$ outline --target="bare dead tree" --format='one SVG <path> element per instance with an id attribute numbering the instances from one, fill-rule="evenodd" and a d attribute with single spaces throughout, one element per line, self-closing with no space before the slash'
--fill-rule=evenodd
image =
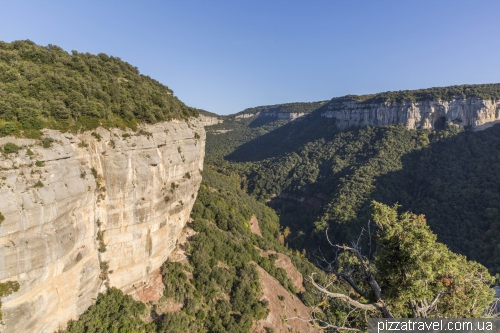
<path id="1" fill-rule="evenodd" d="M 320 250 L 321 256 L 319 259 L 318 265 L 328 272 L 332 273 L 338 278 L 344 281 L 361 297 L 366 298 L 368 293 L 364 291 L 351 276 L 356 272 L 362 276 L 362 280 L 370 287 L 376 301 L 368 304 L 362 303 L 353 299 L 347 295 L 340 293 L 329 292 L 325 287 L 318 284 L 314 279 L 314 273 L 310 275 L 310 280 L 314 287 L 318 289 L 323 294 L 328 297 L 338 299 L 355 308 L 367 311 L 373 311 L 380 312 L 384 318 L 394 318 L 382 296 L 381 289 L 375 278 L 369 263 L 369 258 L 363 256 L 359 245 L 363 234 L 366 230 L 363 228 L 356 242 L 352 242 L 351 246 L 333 244 L 330 240 L 328 234 L 328 228 L 326 231 L 326 237 L 328 242 L 334 250 L 334 257 L 333 261 L 328 261 Z M 358 259 L 360 270 L 352 269 L 347 273 L 339 270 L 335 268 L 335 263 L 338 259 L 339 251 L 352 253 Z M 326 263 L 326 269 L 324 265 Z M 370 243 L 371 246 L 371 238 Z"/>

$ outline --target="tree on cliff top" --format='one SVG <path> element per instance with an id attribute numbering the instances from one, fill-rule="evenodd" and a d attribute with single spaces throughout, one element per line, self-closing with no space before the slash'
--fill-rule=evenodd
<path id="1" fill-rule="evenodd" d="M 336 259 L 332 262 L 327 262 L 327 269 L 337 278 L 336 283 L 347 284 L 351 289 L 351 293 L 335 293 L 332 289 L 321 286 L 315 282 L 313 275 L 310 280 L 323 294 L 339 301 L 350 308 L 367 312 L 374 317 L 394 317 L 398 318 L 413 317 L 450 317 L 454 318 L 471 317 L 480 317 L 493 299 L 494 292 L 490 287 L 493 280 L 485 267 L 475 262 L 467 260 L 465 256 L 453 253 L 443 244 L 436 242 L 437 237 L 429 228 L 423 215 L 416 215 L 408 212 L 398 215 L 396 206 L 390 207 L 377 202 L 372 202 L 373 211 L 372 216 L 379 229 L 376 233 L 377 250 L 372 260 L 362 255 L 359 241 L 350 246 L 332 245 L 336 251 Z"/>

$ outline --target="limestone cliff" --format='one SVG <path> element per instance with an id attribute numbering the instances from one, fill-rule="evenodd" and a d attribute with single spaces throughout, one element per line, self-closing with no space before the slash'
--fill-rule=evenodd
<path id="1" fill-rule="evenodd" d="M 54 140 L 49 148 L 46 140 L 46 148 L 29 139 L 0 138 L 0 145 L 11 142 L 23 147 L 19 152 L 1 156 L 0 209 L 6 219 L 0 226 L 0 281 L 17 280 L 21 287 L 19 291 L 3 299 L 4 332 L 52 332 L 65 325 L 68 320 L 77 318 L 108 285 L 130 292 L 164 262 L 175 247 L 178 238 L 188 218 L 201 181 L 205 144 L 204 120 L 191 118 L 189 122 L 175 121 L 144 126 L 138 133 L 116 129 L 107 130 L 99 127 L 95 132 L 75 135 L 45 129 L 45 136 Z"/>
<path id="2" fill-rule="evenodd" d="M 339 99 L 333 99 L 321 109 L 321 116 L 337 119 L 339 128 L 346 128 L 352 126 L 380 126 L 401 124 L 412 129 L 422 128 L 431 130 L 445 122 L 462 127 L 469 127 L 476 130 L 484 129 L 500 121 L 500 100 L 484 100 L 476 97 L 458 98 L 448 101 L 429 100 L 417 102 L 387 103 L 364 103 L 351 100 Z"/>
<path id="3" fill-rule="evenodd" d="M 295 113 L 289 112 L 257 112 L 255 113 L 241 113 L 236 115 L 234 119 L 241 119 L 255 117 L 271 117 L 281 119 L 285 119 L 294 120 L 303 116 L 307 114 L 306 113 L 300 112 L 293 112 Z"/>
<path id="4" fill-rule="evenodd" d="M 294 120 L 302 117 L 316 110 L 327 103 L 329 101 L 320 101 L 316 102 L 304 102 L 290 103 L 271 105 L 260 106 L 246 109 L 232 116 L 235 120 L 249 118 L 270 117 L 280 119 L 290 120 Z"/>

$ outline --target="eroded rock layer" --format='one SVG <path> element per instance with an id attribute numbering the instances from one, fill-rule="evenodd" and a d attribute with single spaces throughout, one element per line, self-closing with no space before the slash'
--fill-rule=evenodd
<path id="1" fill-rule="evenodd" d="M 116 129 L 107 130 L 99 127 L 95 132 L 75 135 L 46 129 L 45 136 L 54 140 L 49 147 L 43 148 L 36 140 L 9 138 L 0 138 L 0 146 L 10 142 L 22 147 L 21 151 L 0 157 L 1 176 L 0 183 L 0 211 L 6 218 L 0 226 L 0 281 L 17 280 L 20 284 L 20 290 L 2 301 L 6 332 L 52 332 L 65 325 L 68 320 L 75 319 L 92 304 L 99 292 L 110 286 L 119 288 L 126 292 L 133 292 L 134 286 L 144 282 L 170 255 L 188 218 L 200 184 L 205 146 L 204 120 L 192 118 L 189 122 L 175 121 L 144 126 L 138 133 Z"/>
<path id="2" fill-rule="evenodd" d="M 366 103 L 333 99 L 322 108 L 322 116 L 337 119 L 339 128 L 346 128 L 352 126 L 379 126 L 400 124 L 412 129 L 422 128 L 427 129 L 434 129 L 441 126 L 445 123 L 452 124 L 462 127 L 469 127 L 476 130 L 484 129 L 500 121 L 500 101 L 492 100 L 484 100 L 474 97 L 464 99 L 460 98 L 450 101 L 430 101 L 395 103 Z"/>
<path id="3" fill-rule="evenodd" d="M 256 117 L 271 117 L 275 118 L 282 119 L 294 120 L 298 118 L 302 117 L 307 114 L 303 112 L 298 113 L 286 112 L 258 112 L 254 113 L 242 113 L 235 116 L 235 119 L 242 119 Z"/>

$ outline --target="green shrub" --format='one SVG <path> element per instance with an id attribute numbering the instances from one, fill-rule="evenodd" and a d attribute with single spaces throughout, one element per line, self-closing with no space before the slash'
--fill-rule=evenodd
<path id="1" fill-rule="evenodd" d="M 42 143 L 43 148 L 48 148 L 46 149 L 50 148 L 55 140 L 54 139 L 49 137 L 46 137 L 41 140 L 41 145 Z"/>
<path id="2" fill-rule="evenodd" d="M 84 140 L 82 140 L 82 141 L 78 143 L 78 147 L 83 148 L 87 147 L 90 145 Z"/>
<path id="3" fill-rule="evenodd" d="M 95 132 L 92 132 L 91 135 L 99 142 L 101 141 L 102 137 L 101 135 Z"/>
<path id="4" fill-rule="evenodd" d="M 142 129 L 140 129 L 137 133 L 137 134 L 147 136 L 148 138 L 152 137 L 152 133 L 144 130 Z"/>
<path id="5" fill-rule="evenodd" d="M 18 153 L 20 149 L 20 147 L 15 144 L 11 142 L 9 142 L 4 145 L 4 152 L 7 154 L 14 153 Z"/>
<path id="6" fill-rule="evenodd" d="M 134 300 L 131 296 L 123 294 L 123 292 L 113 287 L 108 290 L 105 294 L 100 293 L 97 298 L 96 303 L 90 307 L 81 315 L 77 321 L 70 321 L 65 331 L 61 332 L 73 333 L 90 332 L 131 332 L 151 333 L 155 332 L 155 323 L 146 323 L 141 320 L 146 311 L 146 306 L 142 303 Z"/>
<path id="7" fill-rule="evenodd" d="M 5 281 L 7 282 L 0 283 L 0 310 L 2 306 L 1 298 L 5 297 L 13 293 L 18 291 L 20 287 L 19 283 L 16 281 Z M 0 312 L 0 323 L 2 323 L 3 315 L 1 311 Z"/>

